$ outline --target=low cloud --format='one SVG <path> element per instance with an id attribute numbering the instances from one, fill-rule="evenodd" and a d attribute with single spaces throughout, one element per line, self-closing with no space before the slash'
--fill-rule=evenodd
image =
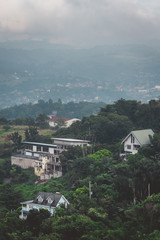
<path id="1" fill-rule="evenodd" d="M 110 43 L 125 43 L 144 42 L 153 38 L 160 38 L 159 28 L 160 26 L 159 12 L 160 8 L 160 4 L 155 0 L 151 1 L 145 0 L 111 0 L 57 0 L 9 0 L 4 1 L 0 0 L 0 40 L 2 41 L 16 39 L 43 39 L 57 43 L 63 43 L 83 46 L 96 45 Z"/>

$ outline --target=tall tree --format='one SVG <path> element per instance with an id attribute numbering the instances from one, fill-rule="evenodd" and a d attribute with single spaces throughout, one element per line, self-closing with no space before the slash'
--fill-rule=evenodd
<path id="1" fill-rule="evenodd" d="M 38 132 L 37 127 L 29 127 L 29 128 L 25 130 L 25 140 L 28 141 L 37 141 L 39 135 Z"/>
<path id="2" fill-rule="evenodd" d="M 14 151 L 16 151 L 16 150 L 21 148 L 22 140 L 22 136 L 18 134 L 20 133 L 17 132 L 15 132 L 11 134 L 11 139 L 13 142 Z"/>

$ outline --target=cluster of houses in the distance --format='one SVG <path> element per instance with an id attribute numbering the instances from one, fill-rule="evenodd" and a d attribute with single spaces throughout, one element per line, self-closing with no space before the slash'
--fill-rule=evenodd
<path id="1" fill-rule="evenodd" d="M 57 178 L 62 176 L 62 168 L 60 160 L 60 156 L 63 151 L 67 151 L 69 146 L 80 146 L 84 148 L 90 145 L 90 141 L 86 140 L 75 139 L 57 138 L 52 138 L 52 144 L 48 144 L 35 142 L 24 142 L 24 148 L 22 149 L 20 154 L 14 155 L 11 156 L 11 165 L 17 165 L 23 168 L 28 168 L 33 167 L 36 175 L 39 176 L 41 181 L 46 181 L 52 177 Z M 35 209 L 39 210 L 41 208 L 47 209 L 53 216 L 54 209 L 58 207 L 62 204 L 64 204 L 66 208 L 69 203 L 65 197 L 59 193 L 54 194 L 52 193 L 38 193 L 35 199 L 30 201 L 22 202 L 22 208 L 20 218 L 26 219 L 27 214 L 31 209 Z M 127 154 L 136 154 L 139 148 L 141 147 L 150 145 L 150 136 L 154 136 L 154 132 L 150 129 L 143 130 L 138 130 L 130 132 L 128 136 L 121 142 L 124 146 L 124 151 L 119 155 L 125 159 Z"/>
<path id="2" fill-rule="evenodd" d="M 55 111 L 50 115 L 48 115 L 48 119 L 47 121 L 49 125 L 49 126 L 54 128 L 59 125 L 59 126 L 67 128 L 70 127 L 73 123 L 77 121 L 81 121 L 80 119 L 76 118 L 68 119 L 70 118 L 60 117 L 55 116 L 57 115 L 57 112 Z"/>

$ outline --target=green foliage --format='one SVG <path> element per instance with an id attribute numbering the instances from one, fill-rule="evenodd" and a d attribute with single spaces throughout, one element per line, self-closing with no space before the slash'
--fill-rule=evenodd
<path id="1" fill-rule="evenodd" d="M 51 143 L 51 141 L 50 137 L 41 135 L 39 135 L 39 131 L 38 131 L 37 127 L 33 126 L 30 126 L 29 128 L 25 130 L 25 140 L 27 141 L 36 142 Z"/>
<path id="2" fill-rule="evenodd" d="M 0 118 L 0 122 L 2 122 L 2 124 L 6 124 L 9 122 L 5 119 L 17 119 L 13 121 L 16 123 L 14 124 L 23 125 L 27 125 L 34 126 L 35 124 L 34 118 L 35 120 L 36 118 L 37 124 L 42 124 L 43 128 L 44 126 L 44 116 L 51 114 L 53 111 L 57 112 L 57 117 L 75 118 L 80 118 L 80 119 L 85 116 L 87 116 L 96 112 L 101 108 L 99 107 L 103 107 L 105 104 L 101 102 L 100 103 L 86 102 L 81 102 L 77 103 L 71 102 L 64 104 L 62 104 L 62 101 L 53 102 L 50 98 L 49 100 L 45 102 L 44 100 L 39 100 L 37 104 L 22 104 L 18 106 L 11 107 L 6 109 L 0 110 L 0 114 L 2 117 Z M 45 125 L 45 127 L 47 126 L 49 125 Z"/>
<path id="3" fill-rule="evenodd" d="M 152 194 L 151 196 L 147 197 L 147 198 L 144 202 L 144 204 L 149 203 L 160 204 L 160 193 L 156 194 Z"/>
<path id="4" fill-rule="evenodd" d="M 66 240 L 71 239 L 69 240 L 90 239 L 105 239 L 103 234 L 105 233 L 105 229 L 103 224 L 101 223 L 96 222 L 92 221 L 89 217 L 81 214 L 74 214 L 70 216 L 66 216 L 62 218 L 55 219 L 52 226 L 53 226 L 53 232 L 57 232 L 61 237 L 61 239 Z"/>
<path id="5" fill-rule="evenodd" d="M 15 132 L 11 134 L 11 139 L 13 143 L 13 151 L 16 151 L 18 148 L 19 150 L 22 145 L 22 136 L 18 134 L 20 133 L 17 132 Z"/>
<path id="6" fill-rule="evenodd" d="M 29 127 L 29 128 L 25 130 L 25 139 L 26 141 L 30 141 L 35 142 L 37 140 L 38 136 L 38 131 L 36 127 Z"/>
<path id="7" fill-rule="evenodd" d="M 4 125 L 3 128 L 6 132 L 11 128 L 9 125 Z"/>
<path id="8" fill-rule="evenodd" d="M 27 200 L 33 199 L 35 195 L 38 191 L 50 191 L 54 192 L 59 191 L 69 200 L 70 204 L 68 209 L 63 208 L 57 209 L 56 214 L 49 219 L 45 212 L 41 213 L 33 211 L 29 217 L 25 224 L 14 225 L 15 220 L 12 218 L 10 222 L 3 220 L 3 226 L 0 225 L 0 230 L 3 234 L 8 228 L 6 238 L 13 239 L 43 239 L 62 239 L 66 240 L 71 239 L 105 239 L 118 239 L 122 240 L 127 239 L 136 240 L 134 239 L 145 240 L 149 239 L 153 240 L 153 236 L 158 237 L 159 226 L 160 200 L 159 193 L 147 197 L 147 186 L 148 180 L 151 184 L 151 194 L 154 190 L 153 186 L 158 179 L 159 169 L 159 160 L 155 159 L 149 159 L 140 154 L 134 155 L 129 157 L 127 162 L 121 162 L 113 161 L 111 152 L 105 149 L 103 151 L 99 151 L 85 158 L 81 157 L 75 159 L 65 175 L 61 178 L 57 179 L 52 179 L 43 185 L 37 185 L 31 184 L 29 174 L 25 177 L 26 181 L 22 178 L 20 169 L 13 166 L 11 170 L 12 179 L 12 184 L 15 182 L 17 185 L 3 185 L 3 189 L 0 189 L 3 193 L 0 197 L 1 203 L 1 218 L 4 218 L 7 211 L 18 205 L 14 200 L 7 202 L 7 199 L 20 199 L 21 197 L 17 195 L 20 189 L 24 199 Z M 89 191 L 88 182 L 92 181 L 92 196 L 90 200 L 89 196 Z M 133 203 L 134 191 L 134 186 L 137 203 Z M 25 182 L 22 184 L 18 184 L 19 180 Z M 143 202 L 138 203 L 139 199 Z M 7 225 L 10 224 L 12 228 Z M 9 209 L 5 208 L 9 206 Z"/>
<path id="9" fill-rule="evenodd" d="M 0 185 L 0 206 L 6 207 L 9 210 L 15 209 L 19 206 L 19 202 L 23 199 L 22 198 L 20 191 L 16 191 L 12 186 L 11 184 L 7 183 L 6 184 Z"/>
<path id="10" fill-rule="evenodd" d="M 103 149 L 103 150 L 98 151 L 95 153 L 91 155 L 88 155 L 88 157 L 90 157 L 97 161 L 99 161 L 103 159 L 108 157 L 112 157 L 112 153 L 108 150 L 107 149 Z"/>
<path id="11" fill-rule="evenodd" d="M 85 155 L 84 149 L 81 148 L 83 147 L 77 146 L 73 147 L 71 146 L 69 147 L 68 147 L 67 151 L 63 151 L 60 157 L 61 162 L 62 166 L 63 174 L 65 174 L 71 166 L 74 160 L 80 157 L 83 157 L 84 153 Z"/>
<path id="12" fill-rule="evenodd" d="M 49 211 L 48 211 L 44 209 L 40 209 L 39 211 L 35 209 L 31 210 L 30 210 L 29 214 L 27 216 L 26 224 L 28 228 L 28 230 L 32 232 L 34 236 L 38 236 L 38 235 L 40 231 L 41 225 L 44 220 L 50 217 L 50 215 Z"/>
<path id="13" fill-rule="evenodd" d="M 21 231 L 25 230 L 24 229 L 24 227 L 23 223 L 18 217 L 17 213 L 13 212 L 5 214 L 7 215 L 2 219 L 1 220 L 0 225 L 0 229 L 1 239 L 4 240 L 19 240 L 23 238 L 20 238 Z"/>
<path id="14" fill-rule="evenodd" d="M 5 118 L 0 118 L 0 125 L 7 124 L 8 124 L 8 120 Z"/>
<path id="15" fill-rule="evenodd" d="M 98 221 L 107 222 L 108 218 L 108 216 L 107 212 L 106 211 L 105 213 L 103 208 L 97 208 L 99 209 L 93 208 L 89 208 L 88 213 L 88 214 L 92 220 Z"/>
<path id="16" fill-rule="evenodd" d="M 153 144 L 154 152 L 159 153 L 160 145 L 160 133 L 155 133 L 152 138 L 151 136 L 150 138 L 152 146 Z"/>
<path id="17" fill-rule="evenodd" d="M 133 123 L 129 120 L 127 116 L 124 116 L 113 113 L 109 113 L 109 114 L 105 116 L 101 115 L 101 111 L 97 116 L 84 117 L 81 122 L 76 122 L 72 124 L 70 128 L 66 129 L 61 129 L 54 135 L 57 137 L 70 137 L 82 139 L 87 139 L 91 141 L 91 142 L 104 144 L 112 144 L 116 142 L 121 140 L 125 135 L 127 135 L 133 126 Z"/>
<path id="18" fill-rule="evenodd" d="M 35 120 L 37 126 L 42 129 L 50 128 L 49 127 L 48 121 L 47 123 L 48 118 L 45 114 L 41 114 L 36 118 L 36 122 Z"/>
<path id="19" fill-rule="evenodd" d="M 4 158 L 6 159 L 1 159 L 0 162 L 0 182 L 1 184 L 4 180 L 4 178 L 10 178 L 11 163 L 10 159 L 8 159 Z"/>
<path id="20" fill-rule="evenodd" d="M 15 165 L 11 167 L 10 174 L 11 178 L 11 182 L 15 184 L 25 183 L 32 184 L 36 181 L 37 177 L 34 173 L 34 169 L 33 168 L 23 169 L 20 167 Z"/>
<path id="21" fill-rule="evenodd" d="M 82 121 L 74 124 L 68 129 L 58 130 L 59 136 L 69 136 L 83 138 L 92 140 L 94 144 L 92 148 L 83 150 L 79 147 L 69 148 L 67 152 L 63 152 L 61 157 L 64 173 L 63 177 L 56 179 L 52 179 L 42 185 L 33 184 L 36 180 L 31 169 L 26 170 L 13 166 L 11 167 L 5 159 L 0 162 L 0 216 L 2 220 L 0 224 L 0 233 L 5 239 L 32 240 L 44 239 L 63 240 L 78 240 L 82 239 L 87 240 L 93 240 L 97 239 L 108 240 L 148 240 L 159 239 L 160 225 L 160 177 L 159 138 L 159 133 L 156 133 L 151 140 L 153 146 L 141 148 L 138 154 L 127 156 L 127 161 L 123 162 L 122 160 L 115 157 L 110 149 L 118 152 L 118 143 L 121 142 L 121 138 L 127 135 L 131 129 L 142 126 L 145 121 L 145 117 L 150 118 L 147 114 L 147 110 L 156 117 L 158 117 L 159 101 L 151 102 L 148 104 L 142 104 L 135 101 L 128 101 L 121 99 L 114 104 L 106 106 L 97 116 L 84 117 Z M 33 200 L 38 191 L 57 192 L 61 192 L 70 201 L 70 205 L 67 210 L 64 207 L 57 209 L 55 215 L 49 218 L 46 212 L 42 213 L 33 211 L 26 222 L 18 220 L 19 225 L 16 225 L 17 216 L 8 217 L 9 211 L 18 208 L 20 200 Z M 39 141 L 40 137 L 35 128 L 28 128 L 28 141 Z M 151 124 L 158 129 L 158 122 L 151 116 L 152 122 L 147 118 L 145 126 Z M 7 174 L 12 177 L 11 184 L 3 184 L 3 179 Z M 59 100 L 56 107 L 63 111 L 63 105 Z M 91 182 L 91 190 L 93 194 L 89 197 L 89 182 Z M 146 116 L 142 116 L 140 111 L 145 112 Z M 38 103 L 44 106 L 44 101 Z"/>

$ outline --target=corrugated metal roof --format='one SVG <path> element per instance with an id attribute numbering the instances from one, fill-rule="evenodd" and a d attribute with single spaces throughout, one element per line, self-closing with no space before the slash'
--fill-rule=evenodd
<path id="1" fill-rule="evenodd" d="M 33 142 L 23 142 L 23 144 L 26 144 L 39 146 L 43 146 L 56 148 L 57 146 L 58 145 L 50 144 L 43 143 Z"/>
<path id="2" fill-rule="evenodd" d="M 60 141 L 69 142 L 83 142 L 87 143 L 91 141 L 87 140 L 75 139 L 59 138 L 52 138 L 52 140 Z"/>
<path id="3" fill-rule="evenodd" d="M 122 144 L 124 144 L 124 142 L 131 136 L 129 135 L 133 135 L 138 141 L 141 146 L 145 145 L 149 145 L 150 144 L 150 140 L 149 136 L 151 135 L 152 136 L 154 135 L 154 131 L 153 133 L 152 129 L 145 129 L 141 130 L 137 130 L 130 132 L 126 138 L 122 141 Z"/>
<path id="4" fill-rule="evenodd" d="M 138 141 L 141 145 L 148 145 L 150 144 L 150 140 L 149 136 L 153 136 L 154 135 L 154 131 L 153 133 L 152 129 L 147 129 L 143 130 L 139 130 L 133 131 L 130 133 L 134 135 L 132 136 L 135 136 Z"/>

